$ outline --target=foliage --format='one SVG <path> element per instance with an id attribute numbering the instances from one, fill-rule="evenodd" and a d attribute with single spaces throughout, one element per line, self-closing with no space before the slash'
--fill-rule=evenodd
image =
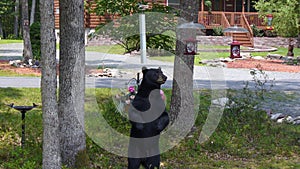
<path id="1" fill-rule="evenodd" d="M 286 37 L 293 37 L 297 36 L 300 32 L 299 27 L 300 10 L 299 5 L 300 5 L 298 0 L 259 0 L 255 3 L 254 7 L 259 11 L 261 17 L 267 19 L 266 16 L 268 14 L 272 14 L 273 16 L 272 24 L 275 30 L 278 34 L 278 35 Z"/>
<path id="2" fill-rule="evenodd" d="M 8 35 L 13 33 L 13 26 L 12 22 L 14 15 L 14 1 L 12 0 L 1 0 L 0 3 L 0 22 L 2 23 L 2 27 L 0 27 L 0 32 L 1 33 L 3 33 L 3 37 L 2 38 L 7 38 Z M 0 39 L 2 35 L 0 34 L 0 35 Z"/>
<path id="3" fill-rule="evenodd" d="M 276 37 L 277 35 L 276 31 L 274 30 L 265 30 L 264 35 L 264 36 L 269 37 Z"/>
<path id="4" fill-rule="evenodd" d="M 96 8 L 92 11 L 95 12 L 97 15 L 102 16 L 112 15 L 115 16 L 119 15 L 122 16 L 126 16 L 132 14 L 133 12 L 138 10 L 138 3 L 140 3 L 136 0 L 117 1 L 113 0 L 95 0 L 89 2 L 94 3 L 96 4 Z M 93 10 L 91 9 L 90 9 L 88 10 Z"/>
<path id="5" fill-rule="evenodd" d="M 99 25 L 95 35 L 107 35 L 125 49 L 125 52 L 129 52 L 140 49 L 140 34 L 138 25 L 139 25 L 139 16 L 138 13 L 142 12 L 138 9 L 138 5 L 137 1 L 119 2 L 117 3 L 109 1 L 97 1 L 97 6 L 94 11 L 99 15 L 111 16 L 112 18 L 106 20 L 106 24 Z M 175 31 L 175 17 L 172 8 L 154 3 L 151 3 L 152 8 L 145 10 L 146 22 L 146 38 L 147 48 L 163 49 L 168 50 L 173 50 L 175 43 L 175 38 L 165 32 L 171 31 Z M 119 18 L 111 21 L 116 16 Z"/>
<path id="6" fill-rule="evenodd" d="M 205 0 L 204 3 L 204 5 L 208 8 L 208 12 L 211 13 L 212 9 L 212 2 L 209 0 Z"/>
<path id="7" fill-rule="evenodd" d="M 18 37 L 14 34 L 9 34 L 7 37 L 7 39 L 14 40 L 20 39 L 22 38 Z"/>
<path id="8" fill-rule="evenodd" d="M 235 114 L 238 114 L 248 109 L 252 110 L 259 109 L 260 104 L 265 98 L 268 92 L 270 92 L 274 84 L 274 79 L 269 79 L 268 75 L 263 71 L 261 66 L 257 64 L 257 68 L 250 71 L 251 77 L 252 75 L 253 88 L 250 88 L 249 83 L 249 81 L 245 82 L 245 87 L 242 89 L 240 93 L 235 93 L 234 95 L 230 94 L 230 104 L 229 102 L 230 107 L 230 111 Z"/>
<path id="9" fill-rule="evenodd" d="M 0 18 L 6 15 L 6 14 L 10 14 L 10 13 L 12 10 L 14 6 L 14 1 L 10 0 L 1 0 L 0 5 Z"/>
<path id="10" fill-rule="evenodd" d="M 223 36 L 224 35 L 223 32 L 223 28 L 221 27 L 214 27 L 213 30 L 213 36 Z"/>
<path id="11" fill-rule="evenodd" d="M 254 38 L 255 37 L 263 37 L 264 34 L 262 29 L 260 29 L 255 25 L 254 25 L 250 28 L 252 28 Z"/>
<path id="12" fill-rule="evenodd" d="M 39 60 L 41 59 L 41 43 L 40 38 L 41 40 L 40 33 L 40 24 L 39 22 L 35 22 L 31 25 L 30 30 L 30 34 L 32 49 L 33 54 L 34 58 L 32 59 Z"/>
<path id="13" fill-rule="evenodd" d="M 194 129 L 189 135 L 176 146 L 166 153 L 162 154 L 162 160 L 163 168 L 167 169 L 178 168 L 281 168 L 300 168 L 299 159 L 300 146 L 298 141 L 299 137 L 300 125 L 275 124 L 266 117 L 266 113 L 258 110 L 253 106 L 243 106 L 243 110 L 237 107 L 229 107 L 225 111 L 217 129 L 207 142 L 199 145 L 198 138 L 203 124 L 205 123 L 211 101 L 211 90 L 204 89 L 200 91 L 200 103 L 199 114 Z M 17 169 L 21 168 L 26 169 L 42 168 L 42 136 L 43 132 L 42 123 L 42 114 L 40 108 L 34 109 L 26 114 L 26 126 L 27 146 L 22 150 L 20 146 L 21 122 L 20 113 L 4 105 L 13 102 L 17 105 L 30 105 L 34 102 L 40 104 L 41 102 L 40 89 L 26 89 L 4 88 L 0 90 L 0 128 L 0 168 L 4 168 Z M 96 98 L 100 108 L 107 121 L 114 129 L 125 134 L 129 133 L 130 123 L 118 113 L 113 103 L 110 89 L 96 89 Z M 91 138 L 87 137 L 87 152 L 90 159 L 90 168 L 126 168 L 127 164 L 127 157 L 120 157 L 108 152 L 95 143 Z M 231 96 L 241 96 L 241 90 L 230 90 Z M 171 90 L 166 89 L 165 93 L 168 99 L 170 98 Z M 236 97 L 235 103 L 242 103 L 245 101 Z"/>

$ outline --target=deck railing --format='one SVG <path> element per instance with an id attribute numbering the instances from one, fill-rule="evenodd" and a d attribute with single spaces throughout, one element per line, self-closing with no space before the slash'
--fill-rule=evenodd
<path id="1" fill-rule="evenodd" d="M 252 43 L 254 43 L 253 36 L 253 32 L 251 27 L 245 15 L 243 13 L 242 16 L 241 21 L 242 27 L 245 27 L 249 32 L 248 31 L 247 36 L 250 40 L 251 44 L 251 46 L 255 45 Z"/>
<path id="2" fill-rule="evenodd" d="M 228 27 L 227 23 L 226 22 L 228 22 L 230 26 L 236 25 L 241 26 L 242 26 L 243 18 L 247 20 L 249 24 L 250 25 L 254 25 L 261 29 L 265 29 L 266 28 L 266 24 L 264 22 L 263 18 L 259 18 L 259 17 L 258 13 L 252 12 L 243 12 L 245 13 L 239 12 L 230 12 L 214 11 L 209 14 L 207 11 L 203 12 L 199 11 L 199 23 L 201 23 L 205 25 L 207 29 L 211 29 L 215 27 L 221 26 L 224 27 Z M 225 19 L 224 17 L 225 15 Z"/>

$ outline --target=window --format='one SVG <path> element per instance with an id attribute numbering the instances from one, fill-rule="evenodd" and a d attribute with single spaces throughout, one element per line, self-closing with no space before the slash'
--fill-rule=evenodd
<path id="1" fill-rule="evenodd" d="M 168 5 L 170 6 L 175 5 L 179 5 L 180 1 L 181 0 L 168 0 Z"/>

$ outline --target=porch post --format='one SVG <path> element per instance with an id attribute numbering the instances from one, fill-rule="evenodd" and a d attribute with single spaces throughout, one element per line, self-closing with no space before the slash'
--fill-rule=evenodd
<path id="1" fill-rule="evenodd" d="M 203 24 L 204 22 L 204 18 L 203 20 L 204 16 L 204 0 L 201 0 L 201 16 L 200 20 Z"/>
<path id="2" fill-rule="evenodd" d="M 245 2 L 246 1 L 242 0 L 242 11 L 243 15 L 245 11 Z"/>

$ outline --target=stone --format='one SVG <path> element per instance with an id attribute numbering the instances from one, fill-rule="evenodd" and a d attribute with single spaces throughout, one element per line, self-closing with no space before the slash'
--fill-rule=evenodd
<path id="1" fill-rule="evenodd" d="M 279 118 L 278 120 L 277 118 L 277 123 L 283 123 L 283 122 L 285 118 Z"/>
<path id="2" fill-rule="evenodd" d="M 271 114 L 271 118 L 269 119 L 273 120 L 277 120 L 285 117 L 285 115 L 281 113 L 277 113 L 275 114 Z"/>
<path id="3" fill-rule="evenodd" d="M 119 70 L 117 69 L 111 69 L 110 72 L 112 77 L 117 77 L 119 73 Z"/>
<path id="4" fill-rule="evenodd" d="M 252 57 L 252 59 L 259 60 L 265 60 L 265 58 L 261 56 L 254 56 L 256 57 Z"/>
<path id="5" fill-rule="evenodd" d="M 300 120 L 297 120 L 292 123 L 295 125 L 300 125 Z"/>
<path id="6" fill-rule="evenodd" d="M 30 59 L 29 58 L 28 63 L 31 67 L 33 65 L 32 61 L 34 60 Z"/>
<path id="7" fill-rule="evenodd" d="M 287 116 L 285 120 L 289 123 L 292 123 L 294 120 L 295 119 L 290 116 Z"/>
<path id="8" fill-rule="evenodd" d="M 234 60 L 235 59 L 227 58 L 220 58 L 219 60 L 222 62 L 233 62 Z"/>
<path id="9" fill-rule="evenodd" d="M 251 56 L 252 58 L 251 53 L 242 53 L 239 55 L 243 58 L 251 58 Z"/>
<path id="10" fill-rule="evenodd" d="M 225 107 L 228 102 L 229 102 L 229 98 L 225 97 L 223 98 L 219 98 L 214 100 L 213 99 L 211 103 L 222 107 Z"/>
<path id="11" fill-rule="evenodd" d="M 267 57 L 269 59 L 275 59 L 279 60 L 283 58 L 283 56 L 278 54 L 268 54 Z"/>
<path id="12" fill-rule="evenodd" d="M 293 119 L 295 121 L 300 120 L 300 116 L 298 116 Z"/>
<path id="13" fill-rule="evenodd" d="M 226 64 L 222 62 L 213 62 L 215 63 L 211 62 L 213 63 L 208 63 L 207 66 L 218 67 L 226 67 Z"/>

